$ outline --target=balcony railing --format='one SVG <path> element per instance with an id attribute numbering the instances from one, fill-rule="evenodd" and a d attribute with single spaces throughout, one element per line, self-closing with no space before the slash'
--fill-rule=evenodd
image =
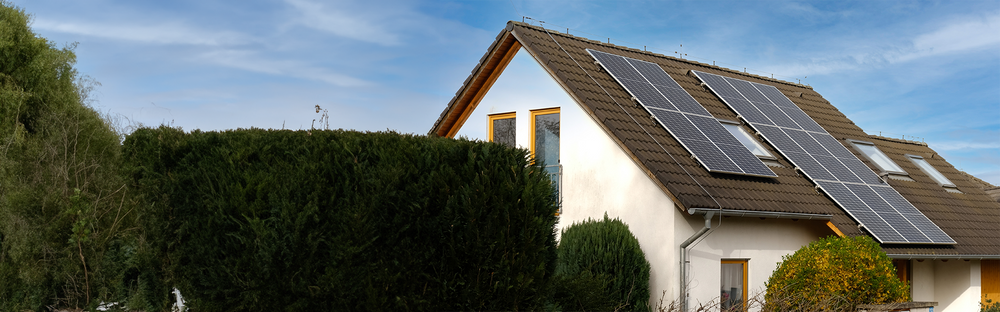
<path id="1" fill-rule="evenodd" d="M 545 171 L 549 174 L 550 181 L 555 184 L 557 191 L 556 197 L 556 201 L 558 206 L 557 215 L 562 214 L 562 184 L 562 167 L 560 163 L 556 165 L 549 165 L 544 167 Z"/>

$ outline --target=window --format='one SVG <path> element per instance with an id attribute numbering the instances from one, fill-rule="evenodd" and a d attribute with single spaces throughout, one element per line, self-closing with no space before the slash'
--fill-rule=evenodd
<path id="1" fill-rule="evenodd" d="M 516 147 L 516 116 L 514 112 L 495 114 L 488 116 L 489 120 L 489 141 L 505 144 L 512 147 Z"/>
<path id="2" fill-rule="evenodd" d="M 531 141 L 531 153 L 536 161 L 542 161 L 546 167 L 555 166 L 559 165 L 559 147 L 560 127 L 559 108 L 547 109 L 531 111 L 531 119 L 532 126 Z"/>
<path id="3" fill-rule="evenodd" d="M 546 171 L 561 194 L 561 171 L 559 154 L 560 146 L 560 108 L 551 108 L 531 111 L 531 152 L 535 161 L 539 161 L 543 163 Z"/>
<path id="4" fill-rule="evenodd" d="M 774 156 L 770 153 L 749 133 L 738 123 L 725 120 L 720 120 L 721 124 L 737 139 L 749 150 L 755 155 L 760 158 L 774 159 Z"/>
<path id="5" fill-rule="evenodd" d="M 889 173 L 903 175 L 907 175 L 907 173 L 877 148 L 874 143 L 854 140 L 848 140 L 854 147 L 858 151 L 865 156 L 885 173 Z"/>
<path id="6" fill-rule="evenodd" d="M 946 187 L 955 188 L 956 186 L 948 179 L 944 176 L 926 161 L 923 157 L 915 155 L 906 155 L 911 161 L 932 178 L 942 186 Z"/>
<path id="7" fill-rule="evenodd" d="M 720 300 L 722 311 L 741 311 L 745 310 L 747 297 L 746 298 L 747 280 L 747 260 L 721 260 L 721 287 Z"/>

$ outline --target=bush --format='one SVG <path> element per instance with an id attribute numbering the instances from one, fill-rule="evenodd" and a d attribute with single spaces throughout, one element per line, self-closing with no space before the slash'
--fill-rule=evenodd
<path id="1" fill-rule="evenodd" d="M 562 234 L 558 250 L 558 264 L 556 268 L 556 274 L 560 283 L 556 284 L 554 299 L 561 307 L 572 310 L 648 310 L 649 291 L 648 286 L 650 266 L 637 240 L 626 225 L 618 219 L 609 219 L 606 214 L 603 220 L 599 221 L 590 219 L 581 223 L 576 223 L 567 228 Z"/>
<path id="2" fill-rule="evenodd" d="M 178 286 L 190 307 L 202 311 L 439 310 L 523 310 L 539 307 L 544 302 L 555 265 L 555 209 L 550 181 L 542 168 L 528 163 L 527 152 L 499 144 L 390 133 L 363 133 L 348 131 L 285 131 L 245 130 L 184 133 L 174 128 L 138 129 L 125 142 L 125 153 L 132 165 L 131 173 L 150 206 L 142 219 L 164 261 L 166 278 Z"/>
<path id="3" fill-rule="evenodd" d="M 79 75 L 74 67 L 75 57 L 72 45 L 61 48 L 30 30 L 30 16 L 7 1 L 0 1 L 0 311 L 42 310 L 48 308 L 94 308 L 102 301 L 122 301 L 152 287 L 140 287 L 121 272 L 139 270 L 133 258 L 141 249 L 136 216 L 126 181 L 120 171 L 121 132 L 108 117 L 90 107 L 90 92 L 97 85 L 95 81 Z M 154 301 L 152 305 L 132 306 L 137 309 L 157 310 L 163 306 Z"/>
<path id="4" fill-rule="evenodd" d="M 884 304 L 908 301 L 909 286 L 898 279 L 892 262 L 876 242 L 866 236 L 851 238 L 829 237 L 810 243 L 789 256 L 785 256 L 766 284 L 765 307 L 766 311 L 815 310 L 853 311 L 857 304 Z"/>
<path id="5" fill-rule="evenodd" d="M 985 302 L 980 302 L 980 312 L 1000 312 L 1000 302 L 995 302 L 991 299 L 986 299 Z"/>

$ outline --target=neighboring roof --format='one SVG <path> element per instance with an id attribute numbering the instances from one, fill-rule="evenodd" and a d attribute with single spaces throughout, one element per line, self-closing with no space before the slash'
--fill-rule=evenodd
<path id="1" fill-rule="evenodd" d="M 1000 186 L 996 186 L 990 183 L 980 179 L 974 176 L 963 171 L 959 171 L 966 177 L 974 184 L 985 191 L 991 198 L 1000 203 Z"/>
<path id="2" fill-rule="evenodd" d="M 985 255 L 1000 256 L 1000 205 L 925 144 L 868 135 L 809 86 L 782 81 L 705 64 L 573 36 L 518 22 L 511 21 L 500 34 L 436 122 L 429 134 L 451 137 L 455 134 L 520 46 L 532 55 L 604 129 L 677 203 L 682 210 L 693 208 L 718 208 L 751 211 L 820 214 L 832 215 L 831 223 L 847 236 L 863 235 L 857 224 L 829 199 L 816 190 L 813 183 L 795 170 L 785 158 L 777 159 L 782 167 L 770 167 L 779 177 L 773 179 L 708 172 L 664 129 L 656 123 L 644 109 L 634 105 L 629 94 L 606 72 L 601 70 L 585 50 L 592 49 L 657 63 L 716 118 L 737 120 L 735 113 L 702 86 L 688 71 L 697 70 L 775 86 L 832 135 L 846 145 L 845 139 L 870 141 L 909 173 L 913 181 L 888 180 L 890 184 L 956 241 L 955 246 L 882 246 L 890 254 L 951 255 Z M 906 154 L 922 156 L 955 184 L 964 194 L 949 193 L 906 158 Z M 871 168 L 877 168 L 864 157 L 858 157 Z M 773 155 L 780 155 L 770 146 L 766 146 Z"/>

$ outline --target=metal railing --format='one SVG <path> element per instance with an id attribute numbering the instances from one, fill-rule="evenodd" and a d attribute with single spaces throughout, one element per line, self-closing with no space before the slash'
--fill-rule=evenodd
<path id="1" fill-rule="evenodd" d="M 563 191 L 562 187 L 563 183 L 562 178 L 562 167 L 561 163 L 556 165 L 548 165 L 544 167 L 546 171 L 549 175 L 551 181 L 556 184 L 557 191 L 556 198 L 557 203 L 558 207 L 557 214 L 558 215 L 562 213 L 562 197 Z"/>

